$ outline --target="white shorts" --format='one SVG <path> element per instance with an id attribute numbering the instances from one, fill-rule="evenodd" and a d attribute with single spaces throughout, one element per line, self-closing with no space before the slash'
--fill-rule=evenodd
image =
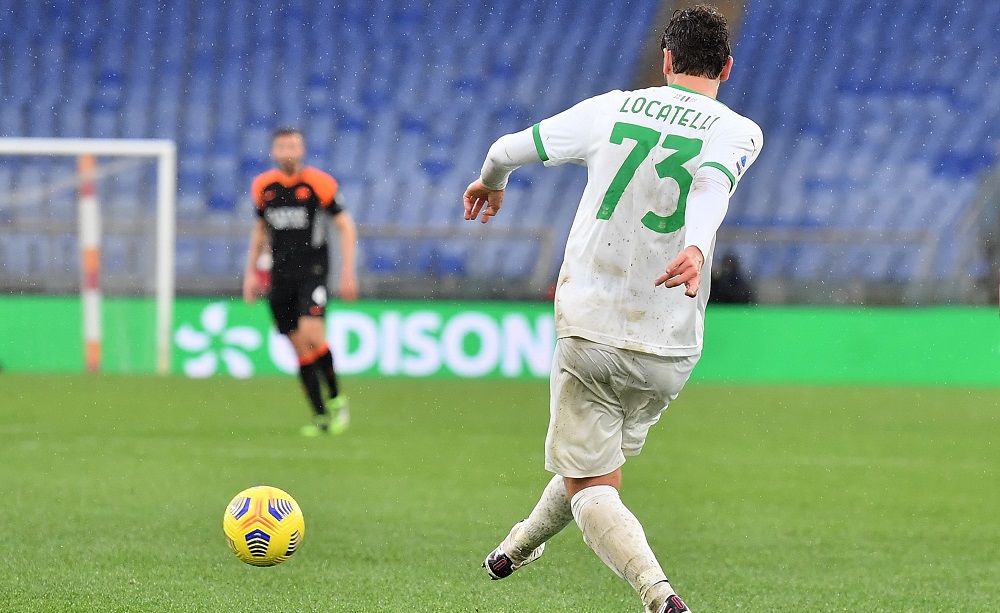
<path id="1" fill-rule="evenodd" d="M 650 428 L 683 388 L 700 356 L 661 356 L 621 349 L 575 337 L 557 339 L 550 381 L 550 420 L 545 449 L 545 469 L 566 477 L 578 478 L 604 475 L 622 466 L 626 457 L 640 454 Z"/>

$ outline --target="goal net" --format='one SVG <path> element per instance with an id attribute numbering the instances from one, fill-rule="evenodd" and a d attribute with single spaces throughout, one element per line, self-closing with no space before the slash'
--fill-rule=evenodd
<path id="1" fill-rule="evenodd" d="M 0 294 L 7 294 L 9 303 L 20 299 L 20 320 L 6 325 L 24 339 L 18 351 L 56 353 L 81 351 L 86 369 L 97 372 L 110 362 L 116 372 L 171 372 L 171 331 L 173 314 L 176 175 L 176 145 L 170 140 L 135 139 L 0 138 Z M 65 309 L 58 309 L 58 296 L 79 294 L 79 319 L 67 325 Z M 54 331 L 79 330 L 77 338 L 66 338 Z"/>

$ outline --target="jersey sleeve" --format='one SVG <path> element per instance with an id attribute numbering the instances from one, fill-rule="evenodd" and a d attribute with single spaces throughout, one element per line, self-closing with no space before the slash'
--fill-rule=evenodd
<path id="1" fill-rule="evenodd" d="M 730 196 L 735 190 L 739 181 L 748 168 L 756 159 L 763 145 L 763 138 L 761 130 L 753 121 L 741 117 L 739 122 L 734 122 L 729 126 L 721 126 L 718 135 L 708 141 L 699 168 L 711 167 L 719 170 L 726 175 L 730 183 Z"/>
<path id="2" fill-rule="evenodd" d="M 490 147 L 480 175 L 484 186 L 492 190 L 500 190 L 505 188 L 510 174 L 517 169 L 527 164 L 541 161 L 537 148 L 534 142 L 531 129 L 527 129 L 517 133 L 504 135 Z"/>
<path id="3" fill-rule="evenodd" d="M 311 167 L 303 171 L 303 178 L 311 186 L 319 201 L 321 207 L 333 214 L 340 212 L 339 210 L 335 212 L 331 207 L 336 206 L 336 199 L 339 192 L 339 183 L 330 175 L 317 169 Z"/>
<path id="4" fill-rule="evenodd" d="M 269 173 L 264 173 L 256 177 L 251 183 L 250 194 L 255 205 L 255 212 L 258 218 L 264 219 L 265 202 L 263 195 L 264 190 L 270 182 L 269 178 Z"/>
<path id="5" fill-rule="evenodd" d="M 345 211 L 346 202 L 343 196 L 342 191 L 338 188 L 331 203 L 328 207 L 328 211 L 331 216 L 335 216 Z"/>
<path id="6" fill-rule="evenodd" d="M 548 167 L 570 163 L 586 166 L 588 155 L 593 143 L 592 127 L 598 123 L 597 119 L 608 105 L 613 105 L 621 92 L 616 90 L 582 101 L 569 109 L 535 124 L 531 130 L 537 152 L 542 162 Z"/>
<path id="7" fill-rule="evenodd" d="M 699 248 L 703 255 L 707 256 L 710 252 L 717 232 L 723 221 L 728 210 L 731 184 L 729 179 L 723 171 L 713 166 L 705 166 L 695 175 L 687 200 L 685 215 L 685 247 L 693 245 Z"/>

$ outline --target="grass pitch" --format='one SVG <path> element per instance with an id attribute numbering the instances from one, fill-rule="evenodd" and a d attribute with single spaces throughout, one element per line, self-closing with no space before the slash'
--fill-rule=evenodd
<path id="1" fill-rule="evenodd" d="M 296 434 L 308 413 L 294 378 L 194 381 L 172 378 L 0 375 L 0 521 L 4 564 L 0 574 L 0 611 L 320 611 L 639 612 L 637 597 L 586 548 L 573 524 L 554 539 L 542 560 L 501 582 L 489 582 L 478 564 L 511 526 L 529 511 L 547 480 L 540 453 L 548 415 L 545 384 L 354 379 L 344 382 L 354 406 L 352 428 L 342 437 L 304 440 Z M 627 464 L 623 498 L 640 519 L 673 584 L 696 612 L 996 611 L 1000 539 L 1000 390 L 691 385 L 653 431 L 644 453 Z M 303 508 L 308 529 L 301 550 L 282 566 L 263 569 L 243 565 L 230 553 L 220 529 L 224 507 L 239 490 L 254 484 L 273 484 L 291 493 Z"/>

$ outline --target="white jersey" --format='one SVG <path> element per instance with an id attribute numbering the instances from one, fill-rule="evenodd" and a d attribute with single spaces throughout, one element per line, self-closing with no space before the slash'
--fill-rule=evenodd
<path id="1" fill-rule="evenodd" d="M 686 245 L 685 220 L 687 198 L 695 175 L 703 168 L 716 168 L 728 177 L 731 194 L 760 151 L 763 139 L 759 126 L 714 99 L 675 85 L 632 91 L 613 91 L 584 101 L 566 111 L 536 124 L 532 129 L 537 154 L 547 166 L 574 163 L 588 167 L 588 181 L 570 232 L 556 290 L 555 309 L 558 337 L 576 336 L 611 346 L 665 356 L 700 355 L 703 340 L 704 316 L 708 300 L 714 236 L 708 245 L 699 293 L 695 299 L 684 296 L 684 286 L 669 289 L 654 286 L 654 281 Z"/>

